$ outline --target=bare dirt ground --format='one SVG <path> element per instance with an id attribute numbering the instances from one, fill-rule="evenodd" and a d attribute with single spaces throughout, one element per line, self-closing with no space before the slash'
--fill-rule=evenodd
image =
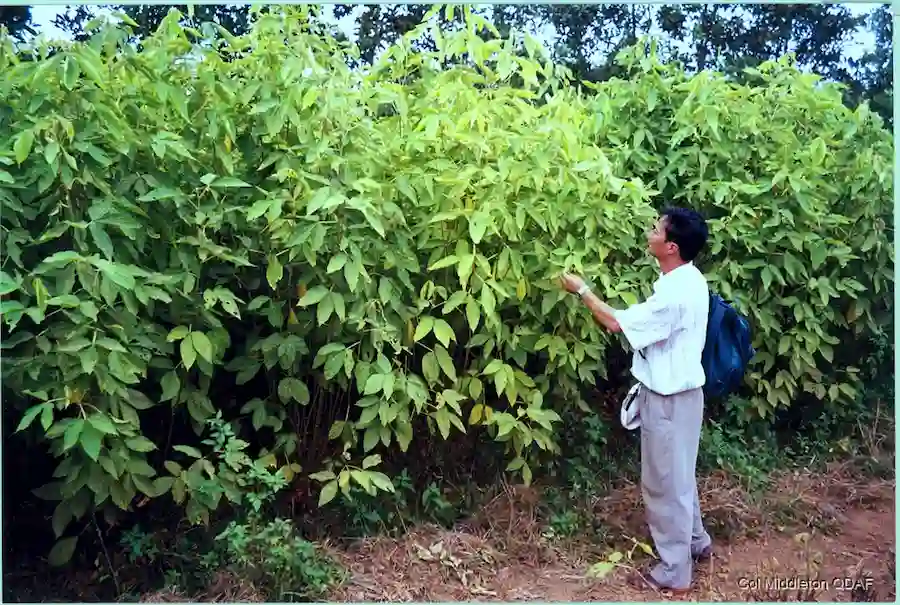
<path id="1" fill-rule="evenodd" d="M 451 531 L 434 528 L 417 528 L 401 539 L 369 539 L 333 551 L 350 572 L 350 579 L 330 597 L 334 601 L 656 601 L 673 595 L 631 587 L 626 580 L 628 568 L 648 558 L 634 542 L 648 542 L 637 486 L 625 486 L 613 496 L 596 501 L 593 513 L 607 531 L 611 544 L 560 543 L 543 536 L 535 515 L 536 494 L 532 490 L 510 489 L 483 509 L 477 517 Z M 707 525 L 717 544 L 714 558 L 697 566 L 692 592 L 677 599 L 696 601 L 895 601 L 895 482 L 861 478 L 847 467 L 834 467 L 824 474 L 793 473 L 779 478 L 774 489 L 755 501 L 719 475 L 702 480 L 700 493 Z M 623 554 L 617 566 L 603 578 L 591 574 L 591 568 L 615 550 Z"/>

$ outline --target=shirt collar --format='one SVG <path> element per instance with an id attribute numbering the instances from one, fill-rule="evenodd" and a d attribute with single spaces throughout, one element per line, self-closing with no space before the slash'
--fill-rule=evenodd
<path id="1" fill-rule="evenodd" d="M 694 265 L 693 262 L 690 261 L 674 269 L 667 274 L 660 273 L 659 280 L 670 280 L 674 277 L 676 280 L 678 276 L 686 272 L 683 270 L 689 267 L 693 269 Z"/>

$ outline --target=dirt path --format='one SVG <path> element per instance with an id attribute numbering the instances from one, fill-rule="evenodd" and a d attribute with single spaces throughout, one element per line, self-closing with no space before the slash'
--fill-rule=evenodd
<path id="1" fill-rule="evenodd" d="M 704 508 L 717 548 L 716 556 L 697 567 L 693 591 L 682 600 L 721 601 L 894 601 L 895 510 L 893 481 L 854 482 L 853 478 L 839 473 L 825 476 L 786 476 L 764 501 L 753 506 L 735 500 L 737 492 L 712 479 L 706 480 Z M 336 553 L 351 571 L 351 578 L 331 599 L 341 601 L 656 601 L 673 596 L 628 586 L 624 565 L 601 578 L 591 577 L 590 569 L 612 549 L 586 545 L 554 546 L 541 536 L 532 511 L 521 499 L 511 496 L 465 526 L 452 531 L 425 528 L 414 531 L 400 540 L 382 539 L 364 541 Z M 636 489 L 624 489 L 616 498 L 599 501 L 594 512 L 606 520 L 617 519 L 619 536 L 643 536 Z M 484 518 L 503 519 L 501 523 L 484 522 Z M 621 563 L 631 562 L 626 552 Z"/>

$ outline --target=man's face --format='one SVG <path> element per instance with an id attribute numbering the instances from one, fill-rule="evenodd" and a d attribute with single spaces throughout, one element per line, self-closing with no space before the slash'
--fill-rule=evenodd
<path id="1" fill-rule="evenodd" d="M 667 219 L 664 217 L 660 217 L 647 234 L 648 249 L 651 254 L 658 259 L 664 258 L 678 253 L 677 245 L 672 242 L 666 240 L 666 225 Z"/>

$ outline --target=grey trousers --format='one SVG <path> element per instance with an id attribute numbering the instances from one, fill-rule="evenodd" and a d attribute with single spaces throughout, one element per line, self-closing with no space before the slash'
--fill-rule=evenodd
<path id="1" fill-rule="evenodd" d="M 650 573 L 654 580 L 663 586 L 675 589 L 689 588 L 692 577 L 692 556 L 711 545 L 711 538 L 704 528 L 700 511 L 696 475 L 696 467 L 704 405 L 702 388 L 663 397 L 643 387 L 639 405 L 641 424 L 641 485 L 647 520 L 660 562 Z"/>

